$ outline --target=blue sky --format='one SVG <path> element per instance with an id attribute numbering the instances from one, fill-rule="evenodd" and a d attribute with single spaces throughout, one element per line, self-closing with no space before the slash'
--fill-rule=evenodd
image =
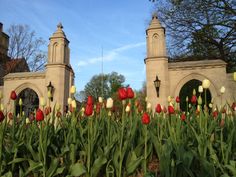
<path id="1" fill-rule="evenodd" d="M 144 59 L 146 55 L 146 45 L 145 30 L 149 23 L 154 6 L 149 0 L 65 0 L 0 0 L 0 21 L 4 26 L 4 32 L 12 24 L 26 24 L 48 43 L 48 39 L 56 29 L 57 24 L 60 22 L 63 24 L 66 35 L 70 42 L 70 53 L 71 64 L 75 73 L 75 81 L 78 91 L 83 90 L 85 84 L 90 80 L 93 75 L 101 73 L 102 59 L 103 52 L 103 69 L 104 73 L 109 73 L 113 71 L 123 74 L 126 78 L 126 83 L 135 89 L 140 89 L 145 78 L 145 68 Z"/>

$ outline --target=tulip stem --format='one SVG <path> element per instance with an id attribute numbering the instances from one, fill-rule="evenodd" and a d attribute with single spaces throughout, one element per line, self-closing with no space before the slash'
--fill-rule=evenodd
<path id="1" fill-rule="evenodd" d="M 144 125 L 145 130 L 144 128 L 145 134 L 145 146 L 144 159 L 144 175 L 146 175 L 147 171 L 147 125 Z"/>
<path id="2" fill-rule="evenodd" d="M 120 142 L 120 146 L 119 150 L 120 150 L 119 158 L 120 156 L 119 161 L 119 173 L 118 177 L 121 177 L 122 175 L 122 160 L 123 162 L 122 153 L 123 140 L 124 130 L 124 120 L 125 106 L 124 108 L 125 104 L 123 104 L 122 111 L 121 126 L 122 126 L 121 129 L 121 135 Z"/>

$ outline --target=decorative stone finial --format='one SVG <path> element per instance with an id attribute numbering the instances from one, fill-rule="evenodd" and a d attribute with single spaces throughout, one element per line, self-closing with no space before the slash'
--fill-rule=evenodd
<path id="1" fill-rule="evenodd" d="M 157 17 L 157 13 L 155 11 L 152 15 L 152 19 L 159 19 Z"/>
<path id="2" fill-rule="evenodd" d="M 57 26 L 58 29 L 62 30 L 63 28 L 61 21 Z"/>

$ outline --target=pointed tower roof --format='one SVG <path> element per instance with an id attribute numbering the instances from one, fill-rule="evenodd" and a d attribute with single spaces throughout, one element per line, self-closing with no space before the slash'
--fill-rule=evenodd
<path id="1" fill-rule="evenodd" d="M 159 20 L 158 21 L 157 13 L 153 13 L 152 18 L 152 19 L 149 25 L 149 29 L 158 28 L 163 28 Z"/>
<path id="2" fill-rule="evenodd" d="M 157 15 L 156 11 L 154 14 L 153 12 L 152 19 L 150 22 L 149 26 L 146 31 L 146 35 L 147 33 L 147 31 L 151 29 L 161 29 L 159 28 L 164 29 L 165 32 L 165 29 L 161 24 L 157 16 Z"/>
<path id="3" fill-rule="evenodd" d="M 57 25 L 57 29 L 53 34 L 51 38 L 66 38 L 66 36 L 63 30 L 62 31 L 63 27 L 61 22 Z"/>

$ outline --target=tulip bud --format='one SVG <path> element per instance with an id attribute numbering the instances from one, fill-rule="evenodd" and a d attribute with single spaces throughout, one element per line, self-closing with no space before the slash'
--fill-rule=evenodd
<path id="1" fill-rule="evenodd" d="M 19 100 L 19 106 L 22 106 L 23 102 L 21 98 Z"/>
<path id="2" fill-rule="evenodd" d="M 189 100 L 188 95 L 186 98 L 186 102 L 190 101 Z"/>
<path id="3" fill-rule="evenodd" d="M 61 108 L 61 105 L 58 103 L 57 102 L 55 107 L 58 112 Z"/>
<path id="4" fill-rule="evenodd" d="M 147 110 L 151 110 L 152 105 L 151 104 L 149 101 L 147 104 Z"/>
<path id="5" fill-rule="evenodd" d="M 48 91 L 47 94 L 48 99 L 51 99 L 52 97 L 51 91 Z"/>
<path id="6" fill-rule="evenodd" d="M 0 104 L 0 111 L 3 111 L 4 109 L 4 105 L 2 104 Z"/>
<path id="7" fill-rule="evenodd" d="M 126 113 L 130 112 L 130 108 L 131 110 L 129 103 L 126 107 L 125 112 L 128 112 Z"/>
<path id="8" fill-rule="evenodd" d="M 26 120 L 26 124 L 30 124 L 30 120 L 27 116 Z"/>
<path id="9" fill-rule="evenodd" d="M 70 93 L 73 94 L 77 93 L 76 92 L 76 88 L 73 84 L 70 89 Z"/>
<path id="10" fill-rule="evenodd" d="M 202 85 L 204 89 L 208 89 L 210 86 L 210 81 L 207 79 L 205 79 L 202 81 Z"/>
<path id="11" fill-rule="evenodd" d="M 149 101 L 148 100 L 146 96 L 145 98 L 145 102 Z"/>
<path id="12" fill-rule="evenodd" d="M 220 93 L 223 94 L 225 93 L 225 87 L 223 85 L 220 90 Z"/>
<path id="13" fill-rule="evenodd" d="M 23 110 L 22 112 L 22 116 L 25 116 L 25 112 Z"/>
<path id="14" fill-rule="evenodd" d="M 233 75 L 234 81 L 236 81 L 236 72 L 234 72 Z"/>
<path id="15" fill-rule="evenodd" d="M 0 112 L 0 122 L 2 122 L 4 120 L 5 116 L 1 110 Z"/>
<path id="16" fill-rule="evenodd" d="M 98 98 L 99 103 L 103 103 L 103 98 L 101 97 Z"/>
<path id="17" fill-rule="evenodd" d="M 72 98 L 69 97 L 67 101 L 69 106 L 70 104 L 71 106 L 72 100 Z"/>
<path id="18" fill-rule="evenodd" d="M 196 91 L 197 90 L 193 89 L 193 95 L 196 95 Z"/>
<path id="19" fill-rule="evenodd" d="M 75 99 L 74 101 L 73 99 L 71 103 L 72 107 L 72 108 L 76 108 L 77 107 Z"/>
<path id="20" fill-rule="evenodd" d="M 0 92 L 0 101 L 3 97 L 3 95 L 1 89 Z"/>
<path id="21" fill-rule="evenodd" d="M 171 102 L 172 99 L 171 96 L 168 96 L 168 102 Z"/>
<path id="22" fill-rule="evenodd" d="M 111 98 L 109 98 L 107 99 L 106 108 L 112 108 L 113 106 L 113 99 Z"/>
<path id="23" fill-rule="evenodd" d="M 211 103 L 209 103 L 209 108 L 212 108 L 213 106 L 213 104 Z"/>
<path id="24" fill-rule="evenodd" d="M 203 92 L 203 86 L 201 84 L 198 88 L 198 92 L 201 93 Z"/>
<path id="25" fill-rule="evenodd" d="M 202 99 L 200 95 L 198 98 L 198 105 L 202 105 Z"/>
<path id="26" fill-rule="evenodd" d="M 46 102 L 44 97 L 40 97 L 40 104 L 43 108 L 46 104 Z"/>

